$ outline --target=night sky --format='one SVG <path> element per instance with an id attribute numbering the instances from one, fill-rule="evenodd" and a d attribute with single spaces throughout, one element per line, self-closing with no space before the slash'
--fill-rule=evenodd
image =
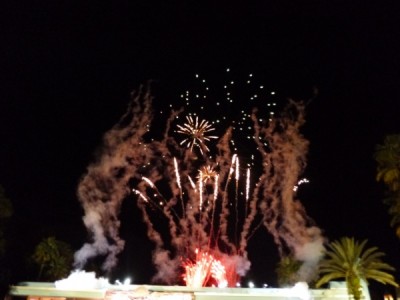
<path id="1" fill-rule="evenodd" d="M 0 103 L 0 180 L 13 204 L 14 214 L 8 230 L 16 264 L 21 264 L 22 256 L 33 251 L 35 245 L 45 236 L 53 235 L 78 249 L 89 238 L 81 220 L 83 212 L 75 194 L 78 182 L 100 146 L 103 133 L 114 125 L 125 110 L 130 98 L 130 93 L 148 80 L 153 80 L 161 87 L 155 101 L 174 102 L 185 88 L 191 85 L 195 73 L 222 80 L 225 68 L 231 68 L 239 76 L 254 73 L 270 88 L 277 91 L 282 97 L 307 98 L 317 89 L 319 95 L 307 106 L 307 122 L 302 132 L 311 143 L 305 175 L 311 182 L 302 187 L 301 200 L 309 214 L 330 241 L 345 236 L 353 236 L 360 240 L 368 238 L 370 246 L 377 246 L 387 254 L 386 260 L 400 270 L 399 257 L 400 244 L 389 224 L 387 209 L 382 202 L 384 187 L 375 181 L 376 167 L 373 157 L 375 145 L 381 143 L 386 134 L 400 133 L 399 115 L 400 111 L 400 6 L 394 1 L 380 1 L 373 4 L 366 1 L 258 1 L 241 5 L 226 1 L 206 5 L 197 1 L 111 1 L 105 3 L 86 1 L 10 1 L 1 8 Z M 148 282 L 151 276 L 150 253 L 151 245 L 146 238 L 145 229 L 133 205 L 123 204 L 121 234 L 127 241 L 126 249 L 121 258 L 118 274 L 131 273 L 137 283 Z M 249 276 L 260 282 L 274 283 L 274 271 L 277 255 L 268 233 L 261 232 L 250 249 L 257 260 Z M 14 280 L 24 280 L 24 274 L 17 274 Z"/>

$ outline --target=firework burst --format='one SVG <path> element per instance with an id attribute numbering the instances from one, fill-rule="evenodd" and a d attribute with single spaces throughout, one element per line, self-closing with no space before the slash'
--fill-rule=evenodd
<path id="1" fill-rule="evenodd" d="M 199 119 L 197 116 L 194 120 L 191 116 L 186 116 L 187 122 L 183 126 L 179 125 L 176 126 L 180 129 L 176 131 L 187 136 L 180 144 L 184 145 L 192 151 L 194 146 L 198 148 L 202 154 L 209 151 L 209 149 L 206 145 L 206 142 L 210 141 L 210 139 L 217 139 L 217 136 L 212 136 L 206 135 L 211 131 L 216 130 L 212 126 L 208 121 L 204 120 L 199 121 Z"/>
<path id="2" fill-rule="evenodd" d="M 214 168 L 208 165 L 209 166 L 204 166 L 199 170 L 199 174 L 197 178 L 205 183 L 210 180 L 215 180 L 218 174 L 216 170 L 214 170 Z"/>
<path id="3" fill-rule="evenodd" d="M 206 286 L 208 281 L 215 281 L 216 286 L 221 287 L 227 287 L 228 283 L 225 267 L 221 262 L 212 255 L 206 252 L 199 251 L 199 249 L 195 249 L 196 257 L 194 261 L 189 261 L 182 263 L 185 271 L 183 278 L 187 286 L 195 288 Z"/>

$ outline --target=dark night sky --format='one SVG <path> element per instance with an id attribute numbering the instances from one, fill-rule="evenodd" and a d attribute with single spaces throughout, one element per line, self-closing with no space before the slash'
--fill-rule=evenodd
<path id="1" fill-rule="evenodd" d="M 1 8 L 0 101 L 0 180 L 13 204 L 15 211 L 10 230 L 16 257 L 31 250 L 44 235 L 53 234 L 79 248 L 87 237 L 81 219 L 82 211 L 75 195 L 77 184 L 100 144 L 102 134 L 116 122 L 128 103 L 130 92 L 149 79 L 157 80 L 164 88 L 165 94 L 157 101 L 169 101 L 183 90 L 195 72 L 215 75 L 229 67 L 239 73 L 253 72 L 261 76 L 268 85 L 277 89 L 285 96 L 306 96 L 316 86 L 320 94 L 309 106 L 304 134 L 311 142 L 306 177 L 310 180 L 301 199 L 309 214 L 324 231 L 329 240 L 351 235 L 361 240 L 365 238 L 388 254 L 387 261 L 399 268 L 398 257 L 400 245 L 389 225 L 386 207 L 382 203 L 383 187 L 375 182 L 374 147 L 389 133 L 400 133 L 400 43 L 400 6 L 394 1 L 380 1 L 375 4 L 364 1 L 269 1 L 265 0 L 240 5 L 225 1 L 207 5 L 198 1 L 126 1 L 110 1 L 103 3 L 87 1 L 10 1 Z M 132 270 L 144 260 L 149 245 L 140 219 L 127 221 L 122 227 L 124 234 L 133 236 L 127 246 L 132 256 L 122 260 L 121 270 Z M 259 281 L 270 279 L 277 255 L 268 243 L 259 243 L 260 262 L 253 272 Z M 149 275 L 148 268 L 140 266 L 142 275 L 145 281 Z M 128 220 L 130 213 L 122 212 Z"/>

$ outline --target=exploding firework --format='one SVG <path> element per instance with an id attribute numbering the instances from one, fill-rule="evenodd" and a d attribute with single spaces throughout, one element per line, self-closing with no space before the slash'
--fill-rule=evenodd
<path id="1" fill-rule="evenodd" d="M 179 144 L 185 144 L 192 151 L 194 146 L 198 148 L 202 154 L 207 151 L 210 151 L 206 144 L 207 141 L 210 141 L 210 139 L 217 139 L 217 136 L 207 136 L 208 132 L 215 130 L 206 120 L 201 120 L 199 123 L 198 117 L 195 118 L 195 122 L 191 116 L 186 116 L 187 122 L 183 126 L 177 125 L 179 129 L 177 132 L 188 136 Z"/>
<path id="2" fill-rule="evenodd" d="M 202 287 L 209 285 L 215 286 L 220 288 L 227 287 L 229 283 L 227 275 L 227 271 L 223 263 L 212 255 L 206 252 L 202 252 L 196 249 L 196 256 L 194 261 L 188 261 L 183 263 L 185 271 L 183 278 L 187 286 L 194 288 Z M 210 284 L 207 282 L 211 282 Z"/>
<path id="3" fill-rule="evenodd" d="M 159 174 L 162 170 L 151 170 L 148 175 L 136 183 L 134 191 L 139 196 L 138 204 L 151 229 L 149 236 L 163 252 L 166 244 L 176 251 L 175 259 L 169 260 L 168 268 L 170 272 L 174 260 L 175 269 L 180 268 L 179 263 L 183 256 L 187 261 L 184 268 L 186 272 L 185 280 L 186 284 L 193 286 L 203 285 L 211 277 L 221 286 L 223 281 L 232 286 L 236 285 L 236 281 L 228 283 L 226 278 L 221 278 L 221 274 L 216 273 L 217 267 L 214 257 L 219 257 L 228 262 L 229 258 L 243 261 L 239 266 L 246 269 L 238 271 L 244 273 L 249 265 L 245 248 L 239 246 L 247 244 L 248 232 L 243 232 L 242 237 L 237 230 L 233 231 L 228 228 L 242 227 L 245 222 L 250 222 L 255 216 L 248 213 L 239 213 L 239 210 L 250 212 L 245 202 L 237 203 L 240 188 L 238 184 L 240 169 L 238 157 L 234 154 L 228 154 L 211 158 L 204 157 L 201 161 L 189 153 L 183 152 L 183 157 L 189 156 L 185 159 L 178 159 L 174 157 L 170 160 L 164 162 L 164 174 L 160 180 L 153 174 Z M 170 229 L 169 233 L 170 238 L 167 242 L 163 237 L 163 233 L 154 230 L 152 218 L 158 218 L 160 213 L 165 217 Z M 162 181 L 168 178 L 170 195 L 165 197 L 166 192 L 161 192 L 156 181 Z M 229 140 L 226 136 L 217 143 L 221 148 L 228 149 L 228 145 L 224 144 Z M 233 203 L 235 208 L 235 219 L 232 219 L 230 210 Z M 237 280 L 237 275 L 229 277 Z M 151 208 L 156 208 L 156 215 L 154 212 Z M 217 168 L 209 167 L 216 164 Z M 234 267 L 232 272 L 237 272 Z M 192 152 L 188 149 L 184 151 Z M 246 206 L 245 210 L 241 209 Z"/>
<path id="4" fill-rule="evenodd" d="M 116 256 L 125 246 L 118 233 L 120 223 L 118 216 L 122 201 L 132 190 L 148 230 L 148 237 L 154 243 L 153 262 L 158 271 L 153 280 L 175 285 L 182 277 L 180 273 L 184 270 L 186 285 L 204 285 L 210 277 L 219 285 L 236 286 L 237 280 L 250 269 L 247 250 L 248 241 L 257 229 L 263 226 L 272 234 L 281 254 L 290 250 L 303 264 L 301 280 L 307 280 L 314 269 L 322 248 L 322 238 L 319 230 L 307 216 L 301 203 L 297 200 L 294 188 L 304 168 L 308 144 L 299 131 L 304 121 L 304 105 L 290 100 L 285 111 L 279 117 L 272 111 L 261 113 L 255 109 L 246 110 L 242 107 L 232 106 L 225 112 L 232 112 L 233 119 L 219 116 L 212 122 L 180 108 L 171 110 L 165 121 L 164 131 L 159 139 L 153 138 L 151 127 L 154 115 L 150 90 L 143 87 L 135 96 L 126 114 L 105 136 L 103 153 L 98 161 L 89 167 L 79 186 L 78 195 L 85 211 L 84 223 L 93 236 L 93 242 L 85 244 L 76 254 L 76 267 L 82 267 L 89 258 L 98 255 L 106 255 L 106 260 L 102 268 L 109 269 L 116 265 Z M 225 105 L 233 105 L 235 98 L 233 92 L 234 80 L 224 86 Z M 272 96 L 276 93 L 261 93 L 265 87 L 259 86 L 249 99 L 255 104 L 263 97 Z M 209 107 L 197 101 L 198 110 L 206 115 L 215 116 L 214 107 Z M 207 101 L 209 87 L 203 84 L 204 94 L 196 93 L 195 98 Z M 188 90 L 181 98 L 185 101 L 184 106 L 191 108 L 191 95 Z M 273 102 L 260 101 L 271 108 L 277 106 Z M 210 131 L 219 132 L 218 137 L 209 135 Z M 213 113 L 205 113 L 204 107 L 208 107 Z M 180 121 L 183 114 L 186 118 L 187 124 Z M 246 84 L 250 84 L 252 77 L 251 73 Z M 220 106 L 220 101 L 209 101 Z M 187 136 L 179 142 L 182 134 Z M 207 145 L 214 138 L 213 145 Z M 199 154 L 193 148 L 199 148 Z"/>
<path id="5" fill-rule="evenodd" d="M 196 249 L 196 256 L 194 261 L 188 261 L 183 263 L 185 271 L 183 278 L 187 286 L 195 288 L 206 286 L 209 280 L 214 281 L 217 287 L 226 287 L 228 283 L 226 276 L 226 271 L 224 265 L 210 254 L 206 252 L 202 252 Z"/>

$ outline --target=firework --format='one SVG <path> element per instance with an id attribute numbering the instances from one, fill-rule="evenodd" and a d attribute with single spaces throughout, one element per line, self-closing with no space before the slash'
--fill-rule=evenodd
<path id="1" fill-rule="evenodd" d="M 289 251 L 306 263 L 309 259 L 304 251 L 311 243 L 321 247 L 321 235 L 306 214 L 293 189 L 304 168 L 308 143 L 298 131 L 304 122 L 304 105 L 289 100 L 287 112 L 278 117 L 273 112 L 262 115 L 256 109 L 234 106 L 238 98 L 233 94 L 235 83 L 232 79 L 224 86 L 226 114 L 212 122 L 181 110 L 172 110 L 166 121 L 161 139 L 149 138 L 153 115 L 151 94 L 146 90 L 141 90 L 120 122 L 105 135 L 104 150 L 99 162 L 89 167 L 79 187 L 79 197 L 85 210 L 85 224 L 93 234 L 94 243 L 85 245 L 76 255 L 76 266 L 82 266 L 91 256 L 108 254 L 104 269 L 115 266 L 115 257 L 123 248 L 123 243 L 118 234 L 120 223 L 118 216 L 122 201 L 131 189 L 147 226 L 149 239 L 154 242 L 153 262 L 158 271 L 153 280 L 173 285 L 183 278 L 180 274 L 183 267 L 185 283 L 192 286 L 208 284 L 208 279 L 213 278 L 217 286 L 236 286 L 237 281 L 251 268 L 247 253 L 247 243 L 256 230 L 264 226 L 273 236 L 280 254 Z M 264 93 L 264 86 L 257 86 L 257 91 L 248 99 L 242 99 L 255 104 L 262 98 L 271 97 L 276 93 Z M 202 112 L 211 117 L 215 115 L 215 107 L 208 106 L 199 100 L 196 104 Z M 202 79 L 203 93 L 195 93 L 195 99 L 208 100 L 210 89 Z M 185 106 L 190 106 L 192 94 L 188 90 L 183 96 Z M 207 102 L 218 106 L 224 104 L 220 100 Z M 255 80 L 250 74 L 246 84 L 250 85 Z M 219 137 L 209 135 L 213 130 L 220 132 Z M 276 102 L 261 102 L 273 108 Z M 181 122 L 180 114 L 185 114 L 186 124 Z M 178 141 L 181 135 L 186 135 L 185 139 Z M 208 114 L 203 108 L 212 109 Z M 216 141 L 207 145 L 212 138 Z"/>
<path id="2" fill-rule="evenodd" d="M 218 175 L 216 171 L 210 166 L 204 166 L 200 168 L 199 172 L 198 179 L 203 181 L 205 183 L 210 180 L 214 180 L 217 176 Z"/>
<path id="3" fill-rule="evenodd" d="M 204 120 L 199 121 L 197 116 L 194 121 L 191 116 L 186 116 L 187 122 L 183 126 L 177 125 L 179 129 L 177 132 L 188 136 L 179 144 L 183 145 L 184 144 L 192 151 L 194 146 L 198 148 L 202 154 L 209 151 L 209 149 L 206 144 L 207 141 L 210 141 L 210 139 L 217 139 L 217 136 L 212 136 L 206 135 L 211 131 L 215 130 L 208 121 Z"/>
<path id="4" fill-rule="evenodd" d="M 206 252 L 199 251 L 199 249 L 195 249 L 196 257 L 194 261 L 188 261 L 183 264 L 185 271 L 183 278 L 187 286 L 195 288 L 206 286 L 208 281 L 213 281 L 217 287 L 226 287 L 228 283 L 226 276 L 226 271 L 224 265 L 212 255 Z"/>
<path id="5" fill-rule="evenodd" d="M 198 251 L 196 248 L 196 257 L 193 263 L 191 260 L 184 264 L 185 271 L 184 276 L 184 280 L 187 286 L 194 288 L 198 288 L 206 285 L 210 275 L 211 267 L 213 263 L 214 259 L 212 256 L 205 252 Z"/>

